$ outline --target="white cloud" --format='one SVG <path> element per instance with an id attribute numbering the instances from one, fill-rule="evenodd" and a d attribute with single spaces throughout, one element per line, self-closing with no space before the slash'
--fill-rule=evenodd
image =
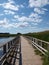
<path id="1" fill-rule="evenodd" d="M 34 12 L 35 12 L 39 14 L 45 14 L 45 11 L 49 11 L 47 9 L 43 8 L 34 8 Z"/>
<path id="2" fill-rule="evenodd" d="M 6 19 L 5 17 L 3 20 L 0 20 L 0 27 L 1 25 L 5 25 L 8 24 L 9 20 Z M 7 21 L 8 21 L 8 22 Z"/>
<path id="3" fill-rule="evenodd" d="M 17 11 L 18 9 L 18 7 L 14 5 L 13 5 L 10 3 L 5 3 L 3 6 L 4 8 L 13 10 Z"/>
<path id="4" fill-rule="evenodd" d="M 35 25 L 39 25 L 37 24 L 39 23 L 43 20 L 41 18 L 38 14 L 34 13 L 32 13 L 27 17 L 28 16 L 24 16 L 14 15 L 14 17 L 15 23 L 13 23 L 9 20 L 6 18 L 5 18 L 2 20 L 0 20 L 0 26 L 4 28 L 10 28 L 8 29 L 13 28 L 23 27 L 21 28 L 30 26 L 32 25 L 31 24 L 37 26 Z M 9 12 L 7 11 L 5 10 L 5 12 Z M 30 24 L 28 23 L 32 23 Z M 17 21 L 19 22 L 16 22 Z"/>
<path id="5" fill-rule="evenodd" d="M 29 19 L 28 21 L 29 18 L 25 16 L 14 15 L 14 17 L 17 21 L 22 22 L 26 22 L 27 21 L 28 23 Z"/>
<path id="6" fill-rule="evenodd" d="M 4 28 L 9 28 L 13 26 L 14 25 L 10 24 L 8 19 L 6 18 L 2 19 L 4 20 L 0 20 L 0 26 Z"/>
<path id="7" fill-rule="evenodd" d="M 19 15 L 14 15 L 14 18 L 18 19 L 19 17 Z"/>
<path id="8" fill-rule="evenodd" d="M 9 23 L 11 22 L 6 18 L 2 19 L 4 20 L 0 20 L 0 26 L 4 28 L 16 28 L 21 27 L 25 27 L 29 25 L 28 22 L 21 22 L 15 23 L 17 22 L 13 23 Z"/>
<path id="9" fill-rule="evenodd" d="M 5 15 L 6 14 L 10 14 L 14 15 L 16 13 L 14 11 L 8 10 L 4 10 Z"/>
<path id="10" fill-rule="evenodd" d="M 21 22 L 29 21 L 28 20 L 29 18 L 25 16 L 23 16 L 15 15 L 14 18 Z"/>
<path id="11" fill-rule="evenodd" d="M 21 22 L 17 23 L 16 27 L 25 27 L 29 25 L 28 22 Z"/>
<path id="12" fill-rule="evenodd" d="M 18 5 L 15 5 L 10 2 L 8 2 L 6 3 L 0 4 L 0 6 L 2 6 L 6 9 L 17 11 L 19 10 L 19 9 Z"/>
<path id="13" fill-rule="evenodd" d="M 34 12 L 37 14 L 33 14 L 33 13 L 29 16 L 31 17 L 35 17 L 37 19 L 32 18 L 35 19 L 33 20 L 37 22 L 38 21 L 42 22 L 40 21 L 42 21 L 41 16 L 41 15 L 39 17 L 39 13 L 40 14 L 45 14 L 46 11 L 49 11 L 45 8 L 43 7 L 49 4 L 49 0 L 29 0 L 29 6 L 30 8 L 34 8 Z"/>
<path id="14" fill-rule="evenodd" d="M 46 12 L 43 10 L 38 8 L 34 8 L 34 12 L 38 13 L 39 14 L 44 14 Z"/>
<path id="15" fill-rule="evenodd" d="M 36 13 L 31 13 L 29 16 L 29 17 L 34 18 L 40 18 L 42 16 L 40 16 Z"/>
<path id="16" fill-rule="evenodd" d="M 49 0 L 29 0 L 29 6 L 32 7 L 42 7 L 48 4 L 49 4 Z"/>
<path id="17" fill-rule="evenodd" d="M 26 22 L 22 23 L 24 22 L 20 22 L 18 23 L 12 23 L 7 25 L 7 24 L 2 27 L 7 28 L 13 28 L 24 27 L 28 26 L 28 23 Z"/>
<path id="18" fill-rule="evenodd" d="M 16 5 L 14 1 L 15 0 L 8 0 L 8 2 L 0 4 L 0 6 L 1 6 L 6 9 L 9 10 L 18 11 L 20 7 L 21 8 L 24 8 L 24 5 L 23 4 L 19 5 Z"/>
<path id="19" fill-rule="evenodd" d="M 42 21 L 41 16 L 40 16 L 36 13 L 32 13 L 27 17 L 28 16 L 24 16 L 14 15 L 14 17 L 17 21 L 24 22 L 37 22 L 38 23 Z"/>
<path id="20" fill-rule="evenodd" d="M 42 20 L 41 16 L 36 13 L 32 13 L 29 15 L 30 21 L 38 23 L 42 21 Z"/>
<path id="21" fill-rule="evenodd" d="M 23 17 L 18 18 L 18 20 L 24 22 L 28 20 L 29 19 L 25 16 L 21 16 Z"/>
<path id="22" fill-rule="evenodd" d="M 6 18 L 2 19 L 4 20 L 0 20 L 0 26 L 4 28 L 15 28 L 22 27 L 23 28 L 24 27 L 31 26 L 29 23 L 29 21 L 28 23 L 29 19 L 28 21 L 29 18 L 27 19 L 25 20 L 27 21 L 23 22 L 24 20 L 23 18 L 23 21 L 19 22 L 21 21 L 13 23 L 11 22 Z M 37 25 L 39 23 L 36 23 L 39 22 L 39 19 L 36 19 L 36 22 L 33 22 L 32 23 L 33 25 Z M 31 18 L 30 19 L 30 21 L 33 21 L 31 19 Z"/>

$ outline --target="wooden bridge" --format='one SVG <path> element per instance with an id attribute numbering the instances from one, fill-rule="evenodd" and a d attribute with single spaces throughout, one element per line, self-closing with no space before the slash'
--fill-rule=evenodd
<path id="1" fill-rule="evenodd" d="M 1 48 L 3 50 L 3 54 L 0 58 L 0 65 L 42 65 L 42 61 L 40 56 L 35 54 L 33 46 L 37 49 L 43 54 L 46 55 L 46 52 L 48 52 L 49 46 L 49 42 L 46 42 L 42 40 L 39 40 L 39 39 L 27 36 L 16 36 L 16 37 L 8 42 L 3 44 L 3 45 L 0 46 L 0 50 Z"/>

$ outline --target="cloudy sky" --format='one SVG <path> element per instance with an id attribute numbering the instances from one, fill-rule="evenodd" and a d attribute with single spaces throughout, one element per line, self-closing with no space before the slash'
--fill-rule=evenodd
<path id="1" fill-rule="evenodd" d="M 18 32 L 22 33 L 35 32 L 47 30 L 49 30 L 49 0 L 0 0 L 0 32 L 4 32 L 2 33 L 6 32 L 13 33 L 18 33 Z"/>

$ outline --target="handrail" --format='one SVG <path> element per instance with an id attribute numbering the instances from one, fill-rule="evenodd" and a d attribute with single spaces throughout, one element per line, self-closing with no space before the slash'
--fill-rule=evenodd
<path id="1" fill-rule="evenodd" d="M 32 42 L 32 46 L 33 44 L 42 54 L 47 55 L 44 53 L 48 52 L 48 51 L 39 45 L 34 42 Z"/>
<path id="2" fill-rule="evenodd" d="M 33 38 L 43 42 L 49 44 L 49 42 L 39 39 L 33 37 Z"/>
<path id="3" fill-rule="evenodd" d="M 32 45 L 34 43 L 34 44 L 44 51 L 47 52 L 47 50 L 42 47 L 34 42 L 32 41 Z"/>
<path id="4" fill-rule="evenodd" d="M 42 53 L 42 54 L 46 55 L 46 51 L 47 53 L 49 49 L 49 42 L 44 41 L 33 37 L 28 36 L 24 36 L 27 38 L 32 41 L 32 45 Z M 45 47 L 46 44 L 46 49 Z"/>
<path id="5" fill-rule="evenodd" d="M 0 62 L 1 64 L 4 63 L 6 55 L 7 55 L 10 50 L 16 43 L 17 42 L 18 44 L 17 40 L 18 42 L 19 36 L 14 37 L 13 39 L 6 43 L 0 46 L 0 48 L 3 48 L 3 54 L 0 58 Z"/>
<path id="6" fill-rule="evenodd" d="M 33 38 L 43 42 L 49 44 L 49 42 L 39 39 L 34 37 L 26 36 L 27 37 L 33 39 Z"/>

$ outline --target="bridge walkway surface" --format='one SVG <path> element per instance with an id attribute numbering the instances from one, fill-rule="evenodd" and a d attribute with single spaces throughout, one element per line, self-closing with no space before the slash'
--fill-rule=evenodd
<path id="1" fill-rule="evenodd" d="M 42 65 L 43 62 L 42 63 L 41 56 L 37 55 L 35 53 L 34 51 L 35 49 L 33 48 L 32 43 L 30 39 L 28 39 L 27 37 L 23 37 L 23 36 L 21 36 L 19 37 L 19 36 L 13 40 L 12 40 L 12 42 L 10 41 L 10 42 L 8 42 L 7 44 L 5 44 L 3 46 L 1 46 L 1 49 L 3 47 L 3 53 L 5 54 L 0 58 L 0 65 Z M 8 49 L 8 52 L 7 52 L 7 49 Z M 30 41 L 29 41 L 30 40 Z M 8 47 L 8 48 L 7 48 Z"/>
<path id="2" fill-rule="evenodd" d="M 42 65 L 42 61 L 40 56 L 35 54 L 34 49 L 32 46 L 33 45 L 30 45 L 28 40 L 22 36 L 21 37 L 21 47 L 22 59 L 22 65 Z M 17 64 L 16 63 L 16 65 L 17 65 Z"/>

